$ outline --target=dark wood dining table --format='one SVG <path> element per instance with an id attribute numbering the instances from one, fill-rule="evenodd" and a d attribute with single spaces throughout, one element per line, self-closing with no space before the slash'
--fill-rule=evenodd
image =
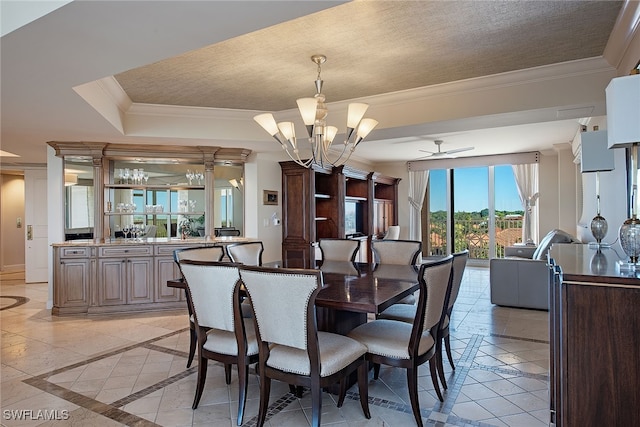
<path id="1" fill-rule="evenodd" d="M 368 314 L 376 315 L 419 289 L 418 276 L 419 267 L 407 265 L 390 265 L 333 261 L 326 261 L 317 265 L 323 274 L 323 288 L 318 294 L 315 302 L 317 315 L 318 329 L 345 335 L 358 325 L 366 323 Z M 180 288 L 184 289 L 185 285 L 180 278 L 167 281 L 167 286 Z M 282 262 L 264 263 L 264 267 L 282 267 Z"/>

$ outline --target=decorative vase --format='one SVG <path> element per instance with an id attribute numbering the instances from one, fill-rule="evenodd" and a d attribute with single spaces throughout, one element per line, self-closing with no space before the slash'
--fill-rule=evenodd
<path id="1" fill-rule="evenodd" d="M 632 217 L 626 220 L 619 229 L 619 235 L 622 248 L 629 258 L 631 264 L 635 264 L 638 262 L 638 258 L 640 254 L 640 221 L 634 214 Z"/>
<path id="2" fill-rule="evenodd" d="M 608 230 L 608 225 L 606 219 L 598 213 L 592 220 L 590 226 L 592 234 L 599 245 L 606 235 Z"/>

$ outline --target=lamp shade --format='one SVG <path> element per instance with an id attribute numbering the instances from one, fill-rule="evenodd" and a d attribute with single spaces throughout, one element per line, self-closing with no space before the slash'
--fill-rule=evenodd
<path id="1" fill-rule="evenodd" d="M 608 134 L 608 148 L 618 148 L 630 146 L 631 144 L 640 142 L 640 74 L 625 76 L 612 79 L 606 89 L 607 128 Z"/>
<path id="2" fill-rule="evenodd" d="M 605 130 L 586 132 L 581 133 L 581 173 L 589 172 L 608 171 L 614 170 L 615 166 L 613 150 L 608 149 L 608 132 Z"/>

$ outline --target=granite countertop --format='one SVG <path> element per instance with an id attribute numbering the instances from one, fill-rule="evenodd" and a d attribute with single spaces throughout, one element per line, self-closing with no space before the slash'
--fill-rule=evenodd
<path id="1" fill-rule="evenodd" d="M 175 238 L 143 238 L 137 241 L 130 239 L 126 240 L 122 238 L 114 239 L 106 239 L 102 243 L 87 239 L 72 240 L 59 243 L 53 243 L 52 246 L 110 246 L 131 245 L 160 244 L 182 245 L 187 244 L 203 244 L 207 243 L 214 244 L 220 244 L 242 242 L 250 241 L 251 239 L 245 237 L 225 236 L 208 239 L 201 237 L 194 237 L 185 239 Z"/>

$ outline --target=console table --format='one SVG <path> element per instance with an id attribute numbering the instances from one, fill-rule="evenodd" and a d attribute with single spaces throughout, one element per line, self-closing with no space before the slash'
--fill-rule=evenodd
<path id="1" fill-rule="evenodd" d="M 623 252 L 605 248 L 600 252 L 585 245 L 567 244 L 555 244 L 549 253 L 550 279 L 550 399 L 551 421 L 557 427 L 586 426 L 640 426 L 640 347 L 637 342 L 640 335 L 640 273 L 621 273 L 616 264 Z"/>

